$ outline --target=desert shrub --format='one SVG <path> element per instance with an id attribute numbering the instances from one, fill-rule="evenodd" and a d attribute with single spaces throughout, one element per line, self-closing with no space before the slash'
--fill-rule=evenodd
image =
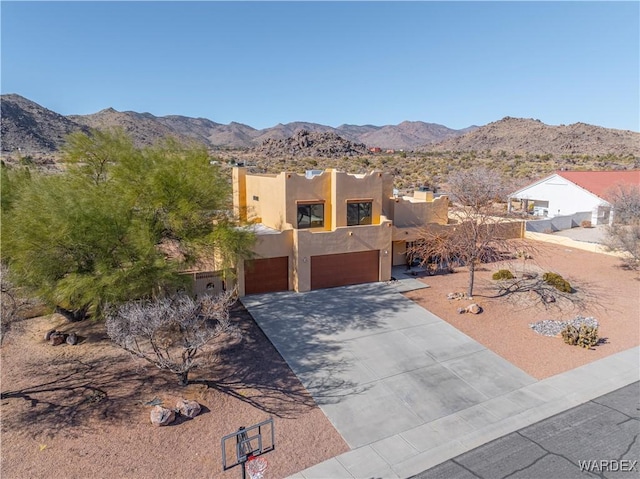
<path id="1" fill-rule="evenodd" d="M 492 275 L 492 279 L 495 280 L 506 280 L 513 279 L 514 275 L 507 269 L 501 269 Z"/>
<path id="2" fill-rule="evenodd" d="M 559 291 L 567 293 L 571 293 L 573 290 L 571 284 L 567 281 L 560 275 L 552 272 L 548 272 L 543 275 L 543 281 L 550 285 L 554 287 Z"/>
<path id="3" fill-rule="evenodd" d="M 579 329 L 572 325 L 568 325 L 561 333 L 563 339 L 566 344 L 579 346 L 585 348 L 589 348 L 598 344 L 598 328 L 593 326 L 581 325 Z"/>
<path id="4" fill-rule="evenodd" d="M 591 228 L 592 226 L 592 222 L 589 220 L 583 220 L 581 223 L 581 227 L 584 228 Z"/>

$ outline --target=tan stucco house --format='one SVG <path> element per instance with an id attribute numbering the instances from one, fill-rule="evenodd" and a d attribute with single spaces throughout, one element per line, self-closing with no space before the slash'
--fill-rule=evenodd
<path id="1" fill-rule="evenodd" d="M 421 227 L 447 225 L 448 197 L 435 198 L 429 191 L 417 191 L 410 197 L 394 195 L 392 175 L 378 171 L 357 175 L 349 174 L 333 170 L 312 170 L 304 174 L 283 172 L 279 174 L 248 174 L 245 168 L 236 166 L 233 170 L 233 194 L 234 212 L 242 220 L 249 223 L 256 233 L 257 239 L 254 249 L 255 257 L 238 265 L 235 280 L 240 295 L 290 290 L 301 292 L 316 289 L 345 285 L 390 280 L 392 265 L 406 264 L 406 243 L 417 240 Z M 195 294 L 228 286 L 215 273 L 194 272 Z"/>

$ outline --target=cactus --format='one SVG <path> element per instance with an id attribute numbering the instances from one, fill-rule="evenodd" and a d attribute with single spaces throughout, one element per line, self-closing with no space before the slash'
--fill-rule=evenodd
<path id="1" fill-rule="evenodd" d="M 566 344 L 579 346 L 585 348 L 590 348 L 598 344 L 598 328 L 590 326 L 582 325 L 578 328 L 572 325 L 568 325 L 561 333 L 563 339 Z"/>

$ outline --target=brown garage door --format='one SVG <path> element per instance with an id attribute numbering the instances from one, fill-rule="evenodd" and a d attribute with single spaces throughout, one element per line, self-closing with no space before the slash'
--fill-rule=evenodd
<path id="1" fill-rule="evenodd" d="M 316 256 L 311 257 L 311 290 L 362 283 L 375 282 L 379 280 L 379 250 L 330 255 Z"/>
<path id="2" fill-rule="evenodd" d="M 281 257 L 261 259 L 256 259 L 245 262 L 245 295 L 288 290 L 288 257 Z"/>

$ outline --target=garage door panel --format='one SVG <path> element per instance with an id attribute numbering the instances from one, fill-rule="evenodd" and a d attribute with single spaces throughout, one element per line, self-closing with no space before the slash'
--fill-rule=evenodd
<path id="1" fill-rule="evenodd" d="M 311 257 L 311 290 L 318 289 L 355 284 L 374 282 L 379 281 L 379 250 L 329 255 L 315 256 Z"/>
<path id="2" fill-rule="evenodd" d="M 288 257 L 283 257 L 270 258 L 250 260 L 245 263 L 245 294 L 255 294 L 288 290 Z"/>

